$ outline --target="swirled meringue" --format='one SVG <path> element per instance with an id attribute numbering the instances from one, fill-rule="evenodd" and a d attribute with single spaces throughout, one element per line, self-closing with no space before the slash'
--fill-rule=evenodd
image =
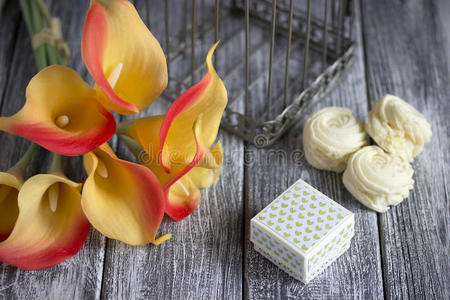
<path id="1" fill-rule="evenodd" d="M 399 155 L 386 153 L 379 146 L 367 146 L 354 153 L 348 160 L 347 167 L 343 175 L 343 182 L 348 191 L 360 202 L 369 208 L 379 212 L 384 212 L 388 210 L 390 205 L 396 205 L 403 201 L 409 194 L 409 190 L 413 188 L 414 180 L 412 179 L 413 173 L 413 169 L 406 157 Z"/>
<path id="2" fill-rule="evenodd" d="M 422 114 L 421 114 L 413 107 L 398 97 L 388 94 L 377 101 L 372 109 L 369 113 L 365 123 L 365 128 L 367 132 L 378 145 L 388 152 L 401 154 L 405 153 L 410 161 L 422 151 L 425 143 L 429 142 L 432 134 L 430 125 Z"/>
<path id="3" fill-rule="evenodd" d="M 306 122 L 303 131 L 303 141 L 305 156 L 308 162 L 315 168 L 340 172 L 344 171 L 348 159 L 350 155 L 362 147 L 367 144 L 366 135 L 361 121 L 352 115 L 352 111 L 346 108 L 338 107 L 327 107 L 313 114 Z"/>

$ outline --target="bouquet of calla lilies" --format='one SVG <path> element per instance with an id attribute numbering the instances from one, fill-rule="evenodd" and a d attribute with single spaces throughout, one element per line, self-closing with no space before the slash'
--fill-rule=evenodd
<path id="1" fill-rule="evenodd" d="M 75 71 L 64 65 L 56 64 L 45 67 L 31 79 L 26 90 L 26 102 L 22 109 L 13 116 L 0 118 L 0 129 L 31 140 L 33 144 L 21 160 L 7 172 L 0 172 L 0 260 L 23 269 L 40 269 L 52 267 L 73 256 L 81 249 L 87 238 L 90 224 L 107 237 L 135 245 L 151 243 L 157 245 L 170 238 L 170 233 L 157 237 L 157 232 L 165 213 L 176 221 L 181 220 L 191 214 L 200 203 L 200 188 L 206 188 L 217 182 L 222 164 L 222 145 L 216 140 L 221 118 L 227 102 L 227 93 L 223 83 L 214 69 L 211 60 L 216 44 L 211 47 L 206 58 L 206 75 L 196 84 L 176 99 L 165 114 L 130 120 L 117 125 L 112 112 L 129 115 L 142 111 L 154 102 L 166 87 L 168 79 L 166 59 L 160 45 L 140 18 L 134 6 L 127 0 L 92 0 L 86 16 L 81 43 L 83 61 L 95 82 L 94 87 L 89 86 Z M 24 181 L 22 175 L 37 144 L 56 154 L 47 174 L 38 174 Z M 61 167 L 61 155 L 68 156 L 82 155 L 87 178 L 83 185 L 66 178 Z M 141 164 L 119 159 L 106 142 L 116 133 L 123 140 Z"/>

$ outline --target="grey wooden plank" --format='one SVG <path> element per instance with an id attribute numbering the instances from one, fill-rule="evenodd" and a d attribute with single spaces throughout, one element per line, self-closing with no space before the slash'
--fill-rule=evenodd
<path id="1" fill-rule="evenodd" d="M 202 198 L 199 208 L 190 216 L 179 222 L 175 222 L 165 217 L 160 229 L 160 234 L 173 233 L 172 239 L 158 246 L 149 245 L 136 247 L 130 246 L 117 241 L 108 240 L 106 255 L 102 299 L 116 298 L 121 299 L 241 299 L 242 293 L 243 186 L 243 141 L 225 131 L 220 131 L 219 138 L 223 144 L 225 156 L 223 169 L 218 185 L 202 191 Z M 155 13 L 162 9 L 156 1 L 151 1 L 151 30 L 164 46 L 162 20 L 163 15 Z M 169 102 L 162 97 L 138 116 L 164 114 L 169 106 Z M 184 5 L 171 6 L 173 34 L 184 19 L 176 16 L 183 13 Z M 119 148 L 118 155 L 125 158 L 134 159 L 122 144 Z M 143 1 L 134 1 L 141 16 L 145 11 Z M 182 68 L 182 64 L 178 61 L 171 69 Z M 201 52 L 204 61 L 206 51 Z M 224 65 L 223 60 L 218 63 Z M 184 67 L 190 67 L 189 63 Z"/>
<path id="2" fill-rule="evenodd" d="M 90 299 L 99 298 L 100 292 L 105 243 L 105 239 L 97 232 L 92 230 L 85 246 L 75 257 L 51 269 L 40 271 L 24 271 L 0 262 L 0 299 L 59 299 L 63 298 L 80 299 Z M 21 24 L 18 32 L 14 55 L 12 59 L 12 65 L 5 94 L 3 108 L 1 112 L 2 116 L 11 115 L 19 109 L 25 101 L 25 88 L 31 78 L 36 72 L 35 63 L 30 44 L 30 40 L 24 24 Z M 80 53 L 80 41 L 85 12 L 87 11 L 88 3 L 55 1 L 49 2 L 51 14 L 62 17 L 63 32 L 71 47 L 73 55 L 72 66 L 79 71 L 83 69 Z M 0 150 L 0 162 L 1 170 L 6 170 L 16 162 L 28 146 L 29 141 L 1 132 L 0 139 L 2 146 Z M 65 169 L 69 177 L 80 182 L 85 178 L 81 157 L 65 159 Z M 28 176 L 41 172 L 45 172 L 50 160 L 50 155 L 46 150 L 41 149 L 34 159 L 28 171 Z M 14 6 L 18 11 L 18 2 L 9 0 L 7 6 Z M 0 46 L 0 58 L 9 54 Z M 5 40 L 2 34 L 2 45 Z M 83 72 L 85 80 L 87 73 Z"/>
<path id="3" fill-rule="evenodd" d="M 237 168 L 231 168 L 227 166 L 217 186 L 202 192 L 202 201 L 200 207 L 189 217 L 181 222 L 173 222 L 165 218 L 160 230 L 161 233 L 172 232 L 172 239 L 159 246 L 150 246 L 132 247 L 116 241 L 109 240 L 106 259 L 104 283 L 102 295 L 104 300 L 115 296 L 122 299 L 225 299 L 239 299 L 241 295 L 242 250 L 240 241 L 242 237 L 241 203 L 242 185 L 242 171 Z M 230 134 L 224 133 L 222 139 L 229 154 L 233 148 L 242 158 L 241 150 L 242 146 Z"/>
<path id="4" fill-rule="evenodd" d="M 443 40 L 445 47 L 445 52 L 447 55 L 447 61 L 450 61 L 450 25 L 448 21 L 448 20 L 450 16 L 450 1 L 442 0 L 438 0 L 436 6 L 438 7 L 437 11 L 438 19 L 437 23 L 440 28 L 443 28 L 442 33 Z"/>
<path id="5" fill-rule="evenodd" d="M 285 137 L 268 149 L 258 149 L 252 146 L 246 147 L 245 157 L 249 163 L 246 167 L 246 219 L 245 284 L 244 297 L 250 299 L 383 299 L 383 288 L 379 240 L 376 213 L 369 211 L 355 200 L 351 196 L 344 188 L 340 174 L 317 170 L 308 165 L 303 154 L 302 136 L 303 118 Z M 355 213 L 355 234 L 350 249 L 327 269 L 306 285 L 294 279 L 257 253 L 249 241 L 249 220 L 289 186 L 295 182 L 298 178 L 302 178 L 351 211 Z M 361 42 L 361 27 L 359 15 L 357 13 L 355 30 L 357 42 L 355 66 L 338 87 L 332 93 L 311 109 L 309 113 L 331 105 L 347 107 L 353 109 L 356 116 L 363 118 L 367 112 L 367 103 Z M 257 97 L 264 97 L 264 88 Z"/>
<path id="6" fill-rule="evenodd" d="M 220 180 L 215 187 L 202 191 L 202 198 L 199 208 L 190 216 L 179 222 L 173 222 L 167 216 L 163 221 L 159 233 L 173 233 L 172 239 L 158 246 L 151 245 L 135 247 L 108 239 L 102 295 L 102 299 L 118 298 L 127 299 L 240 299 L 242 291 L 242 217 L 243 205 L 242 200 L 243 180 L 243 142 L 236 137 L 222 131 L 219 136 L 224 146 L 225 160 Z M 165 113 L 169 104 L 164 99 L 160 99 L 141 115 Z M 124 147 L 120 147 L 118 154 L 131 160 L 131 156 Z"/>
<path id="7" fill-rule="evenodd" d="M 0 44 L 0 108 L 2 102 L 7 82 L 7 80 L 11 65 L 11 61 L 16 44 L 16 34 L 21 20 L 20 16 L 20 12 L 18 7 L 15 3 L 9 2 L 7 6 L 6 3 L 0 3 L 0 36 L 2 37 L 2 41 Z"/>
<path id="8" fill-rule="evenodd" d="M 391 93 L 405 99 L 423 113 L 431 124 L 433 132 L 432 142 L 425 147 L 424 152 L 416 158 L 413 164 L 415 172 L 415 186 L 408 199 L 386 213 L 379 216 L 383 263 L 383 271 L 386 297 L 392 299 L 449 299 L 449 247 L 449 180 L 450 176 L 449 137 L 449 122 L 450 102 L 449 71 L 450 65 L 444 44 L 444 39 L 449 37 L 450 20 L 448 15 L 444 18 L 437 18 L 444 1 L 365 1 L 362 8 L 367 68 L 368 93 L 371 103 L 384 94 Z"/>

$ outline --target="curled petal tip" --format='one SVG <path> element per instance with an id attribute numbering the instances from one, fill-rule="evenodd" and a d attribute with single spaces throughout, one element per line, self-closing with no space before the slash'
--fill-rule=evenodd
<path id="1" fill-rule="evenodd" d="M 217 42 L 213 44 L 210 48 L 210 49 L 207 54 L 206 62 L 206 66 L 208 71 L 210 70 L 214 71 L 214 67 L 212 61 L 212 57 L 220 41 L 217 41 Z"/>

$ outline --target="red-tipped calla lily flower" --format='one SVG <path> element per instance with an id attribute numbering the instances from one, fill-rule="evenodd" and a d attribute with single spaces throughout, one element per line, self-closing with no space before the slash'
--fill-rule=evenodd
<path id="1" fill-rule="evenodd" d="M 216 183 L 219 176 L 223 158 L 222 146 L 219 141 L 212 150 L 207 149 L 201 142 L 202 122 L 202 115 L 195 121 L 192 128 L 194 137 L 197 142 L 197 149 L 193 159 L 189 162 L 180 159 L 176 164 L 173 164 L 171 172 L 167 173 L 158 161 L 158 155 L 160 152 L 160 139 L 159 132 L 165 115 L 160 116 L 152 116 L 128 121 L 121 124 L 121 133 L 125 134 L 132 139 L 131 141 L 126 137 L 122 137 L 124 141 L 128 144 L 142 164 L 148 167 L 156 176 L 164 188 L 166 203 L 165 212 L 173 219 L 178 221 L 190 215 L 198 206 L 201 198 L 199 188 L 206 188 Z M 177 152 L 173 151 L 173 157 L 177 157 L 183 155 L 183 151 Z M 136 147 L 132 142 L 136 143 L 140 146 Z M 180 150 L 184 146 L 180 144 Z"/>
<path id="2" fill-rule="evenodd" d="M 80 155 L 89 152 L 107 141 L 114 134 L 116 127 L 114 118 L 96 99 L 96 91 L 86 84 L 76 72 L 69 68 L 61 65 L 53 65 L 44 69 L 32 78 L 26 90 L 26 96 L 27 100 L 23 108 L 17 113 L 10 117 L 0 117 L 0 129 L 26 138 L 53 152 L 68 156 Z"/>
<path id="3" fill-rule="evenodd" d="M 107 109 L 126 115 L 138 112 L 149 106 L 162 92 L 166 88 L 168 79 L 166 59 L 159 43 L 141 20 L 134 6 L 127 0 L 92 0 L 85 22 L 82 39 L 82 57 L 91 75 L 95 80 L 100 100 Z"/>
<path id="4" fill-rule="evenodd" d="M 171 172 L 171 164 L 182 164 L 192 160 L 197 150 L 197 143 L 190 128 L 199 115 L 203 114 L 202 122 L 201 137 L 201 143 L 205 148 L 210 149 L 215 142 L 223 113 L 227 104 L 227 91 L 222 81 L 216 72 L 212 64 L 212 56 L 218 43 L 216 43 L 210 49 L 207 55 L 206 64 L 207 72 L 202 80 L 178 97 L 170 107 L 163 121 L 160 132 L 160 140 L 161 146 L 160 161 L 166 171 Z M 173 154 L 178 152 L 178 156 Z"/>
<path id="5" fill-rule="evenodd" d="M 139 157 L 140 161 L 151 169 L 164 187 L 166 196 L 166 213 L 175 220 L 180 220 L 192 213 L 199 204 L 200 198 L 199 187 L 208 187 L 217 181 L 223 158 L 222 147 L 219 141 L 213 148 L 218 132 L 221 118 L 227 103 L 227 92 L 220 78 L 214 70 L 211 59 L 217 43 L 209 50 L 206 61 L 207 73 L 201 81 L 181 95 L 171 106 L 166 116 L 155 116 L 133 120 L 123 123 L 120 130 L 133 139 L 146 151 L 149 157 L 145 158 Z M 155 133 L 159 131 L 159 136 Z"/>
<path id="6" fill-rule="evenodd" d="M 71 181 L 62 175 L 54 174 L 41 174 L 30 178 L 19 188 L 19 181 L 9 178 L 12 183 L 7 184 L 10 189 L 9 196 L 3 199 L 9 202 L 9 206 L 18 206 L 10 210 L 11 214 L 9 222 L 4 229 L 13 227 L 0 244 L 0 260 L 23 269 L 32 270 L 48 268 L 58 264 L 76 254 L 81 249 L 87 238 L 90 226 L 81 208 L 80 184 Z M 5 179 L 5 172 L 1 177 Z"/>
<path id="7" fill-rule="evenodd" d="M 155 238 L 164 214 L 165 203 L 163 190 L 158 180 L 152 172 L 146 167 L 117 158 L 109 146 L 105 144 L 84 156 L 84 162 L 88 177 L 83 188 L 82 197 L 82 207 L 87 217 L 93 226 L 108 238 L 116 239 L 131 245 L 140 245 L 149 243 L 158 244 L 170 238 L 170 233 L 159 238 Z"/>

